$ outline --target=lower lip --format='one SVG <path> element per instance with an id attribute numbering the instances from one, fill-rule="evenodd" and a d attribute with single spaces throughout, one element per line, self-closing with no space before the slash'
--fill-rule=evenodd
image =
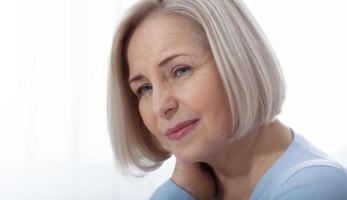
<path id="1" fill-rule="evenodd" d="M 185 136 L 186 135 L 193 129 L 195 128 L 198 123 L 199 120 L 198 120 L 193 123 L 183 128 L 176 132 L 171 134 L 168 136 L 169 140 L 178 140 Z"/>

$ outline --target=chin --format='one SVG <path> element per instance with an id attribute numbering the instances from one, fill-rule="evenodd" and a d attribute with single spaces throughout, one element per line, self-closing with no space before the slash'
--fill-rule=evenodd
<path id="1" fill-rule="evenodd" d="M 207 154 L 200 152 L 202 151 L 197 151 L 195 148 L 195 150 L 190 152 L 186 151 L 185 152 L 181 151 L 179 152 L 175 152 L 174 155 L 178 161 L 185 163 L 190 163 L 203 162 L 205 160 L 203 156 Z"/>

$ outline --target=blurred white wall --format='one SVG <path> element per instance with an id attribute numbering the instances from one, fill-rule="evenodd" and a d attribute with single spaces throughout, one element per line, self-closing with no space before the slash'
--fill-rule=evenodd
<path id="1" fill-rule="evenodd" d="M 115 26 L 124 12 L 135 0 L 13 0 L 0 2 L 0 199 L 13 200 L 97 200 L 117 200 L 147 199 L 157 186 L 168 178 L 173 168 L 174 158 L 170 159 L 162 168 L 142 179 L 124 178 L 114 169 L 111 150 L 106 125 L 106 75 L 109 59 L 112 38 Z M 280 119 L 314 144 L 347 166 L 347 129 L 345 125 L 347 109 L 346 80 L 346 66 L 347 28 L 345 24 L 347 4 L 343 1 L 301 0 L 244 0 L 253 13 L 274 47 L 284 71 L 288 87 L 287 98 Z"/>

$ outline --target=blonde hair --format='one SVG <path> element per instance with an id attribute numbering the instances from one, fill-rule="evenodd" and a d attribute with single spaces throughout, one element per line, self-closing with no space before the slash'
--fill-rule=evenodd
<path id="1" fill-rule="evenodd" d="M 124 175 L 131 174 L 136 176 L 132 169 L 149 172 L 158 168 L 172 154 L 161 146 L 157 139 L 151 134 L 145 126 L 138 111 L 137 99 L 127 84 L 128 68 L 125 56 L 125 48 L 127 41 L 138 25 L 149 16 L 155 13 L 169 14 L 184 17 L 194 24 L 201 38 L 211 51 L 227 94 L 231 110 L 233 128 L 231 132 L 235 138 L 240 139 L 252 130 L 266 123 L 272 122 L 280 112 L 285 98 L 285 83 L 279 63 L 267 39 L 251 14 L 240 0 L 146 0 L 139 2 L 130 9 L 115 33 L 111 56 L 111 66 L 108 79 L 108 95 L 107 99 L 108 121 L 110 136 L 117 163 Z"/>

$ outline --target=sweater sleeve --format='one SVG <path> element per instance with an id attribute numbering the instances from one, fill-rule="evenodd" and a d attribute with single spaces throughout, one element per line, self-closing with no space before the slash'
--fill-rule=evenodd
<path id="1" fill-rule="evenodd" d="M 175 183 L 173 180 L 169 179 L 168 180 L 158 187 L 152 195 L 149 200 L 196 200 L 193 196 L 186 191 Z"/>

